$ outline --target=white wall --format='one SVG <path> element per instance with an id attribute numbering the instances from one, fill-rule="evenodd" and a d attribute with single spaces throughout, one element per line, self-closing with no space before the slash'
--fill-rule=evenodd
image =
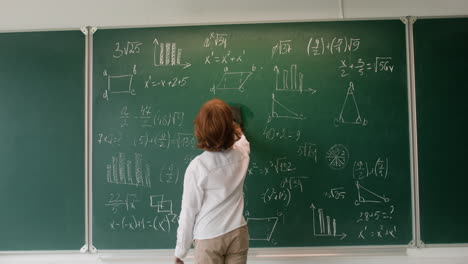
<path id="1" fill-rule="evenodd" d="M 421 16 L 441 16 L 468 15 L 468 0 L 315 0 L 171 0 L 164 1 L 150 0 L 40 0 L 0 0 L 0 31 L 18 31 L 78 28 L 89 25 L 101 27 L 188 24 L 233 23 L 262 21 L 311 20 L 327 19 L 397 17 L 410 15 Z M 413 249 L 406 252 L 395 253 L 371 251 L 357 255 L 351 254 L 326 256 L 292 257 L 259 257 L 258 251 L 253 250 L 248 263 L 345 263 L 349 264 L 382 263 L 455 263 L 468 263 L 468 248 L 442 249 Z M 166 251 L 162 255 L 108 254 L 89 255 L 75 254 L 50 254 L 30 255 L 26 254 L 0 255 L 0 264 L 31 263 L 75 263 L 79 264 L 100 263 L 171 263 L 171 251 Z M 316 254 L 324 253 L 319 250 L 311 253 Z M 275 253 L 270 251 L 267 255 Z"/>
<path id="2" fill-rule="evenodd" d="M 340 19 L 343 13 L 345 18 L 397 17 L 410 15 L 429 16 L 468 15 L 468 0 L 462 0 L 228 0 L 126 0 L 42 0 L 38 1 L 30 0 L 0 0 L 0 31 L 21 31 L 35 29 L 77 28 L 90 25 L 101 27 L 152 25 L 248 22 L 261 21 Z"/>

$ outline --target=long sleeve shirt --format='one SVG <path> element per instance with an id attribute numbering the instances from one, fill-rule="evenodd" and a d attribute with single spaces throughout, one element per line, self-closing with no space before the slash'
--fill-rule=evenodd
<path id="1" fill-rule="evenodd" d="M 228 150 L 217 152 L 213 152 L 205 151 L 192 160 L 185 172 L 183 189 L 183 193 L 181 211 L 179 218 L 179 226 L 177 232 L 177 242 L 175 252 L 175 256 L 182 259 L 186 256 L 194 239 L 210 239 L 227 233 L 246 224 L 243 214 L 244 207 L 243 186 L 250 159 L 250 145 L 243 134 L 242 137 Z"/>

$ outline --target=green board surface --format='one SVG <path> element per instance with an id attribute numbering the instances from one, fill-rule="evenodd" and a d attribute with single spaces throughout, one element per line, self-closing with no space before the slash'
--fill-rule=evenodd
<path id="1" fill-rule="evenodd" d="M 0 251 L 33 250 L 79 250 L 85 243 L 84 139 L 84 62 L 85 50 L 83 33 L 79 30 L 66 32 L 0 33 L 0 87 L 2 94 L 0 98 L 0 147 L 0 163 L 2 170 L 0 177 Z"/>
<path id="2" fill-rule="evenodd" d="M 458 19 L 419 19 L 414 25 L 415 66 L 417 111 L 418 141 L 419 173 L 421 228 L 421 240 L 427 244 L 456 243 L 468 243 L 468 214 L 465 208 L 465 188 L 468 183 L 467 174 L 464 169 L 465 157 L 464 149 L 467 145 L 466 132 L 467 128 L 465 120 L 468 109 L 465 99 L 468 95 L 468 85 L 465 79 L 467 72 L 465 64 L 468 60 L 468 52 L 466 46 L 468 39 L 468 19 L 463 17 Z"/>
<path id="3" fill-rule="evenodd" d="M 93 37 L 93 244 L 98 249 L 146 249 L 175 247 L 177 223 L 182 193 L 184 172 L 190 160 L 202 152 L 194 147 L 193 120 L 200 106 L 206 101 L 216 97 L 241 107 L 246 135 L 251 144 L 251 161 L 245 184 L 245 216 L 248 221 L 251 247 L 345 246 L 352 245 L 407 245 L 412 238 L 411 219 L 411 192 L 405 25 L 399 20 L 387 21 L 365 21 L 232 25 L 98 30 Z"/>

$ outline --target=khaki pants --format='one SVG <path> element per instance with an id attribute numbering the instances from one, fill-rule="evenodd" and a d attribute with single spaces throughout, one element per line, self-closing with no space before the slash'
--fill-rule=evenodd
<path id="1" fill-rule="evenodd" d="M 247 263 L 247 255 L 249 244 L 248 229 L 246 225 L 223 235 L 211 239 L 195 240 L 195 264 L 243 264 Z"/>

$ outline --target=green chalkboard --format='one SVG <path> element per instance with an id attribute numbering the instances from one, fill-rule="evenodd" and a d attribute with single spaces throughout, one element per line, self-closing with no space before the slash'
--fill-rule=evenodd
<path id="1" fill-rule="evenodd" d="M 414 25 L 415 66 L 417 111 L 418 143 L 421 228 L 421 240 L 427 244 L 454 243 L 468 243 L 468 213 L 464 204 L 465 198 L 465 188 L 468 183 L 467 174 L 464 170 L 465 157 L 464 148 L 468 146 L 468 141 L 466 137 L 466 115 L 468 108 L 464 98 L 468 95 L 468 85 L 465 79 L 467 73 L 465 64 L 468 60 L 468 52 L 466 46 L 468 39 L 468 19 L 463 17 L 458 19 L 419 19 Z"/>
<path id="2" fill-rule="evenodd" d="M 84 74 L 85 38 L 82 32 L 78 31 L 19 33 L 0 33 L 0 89 L 2 93 L 0 100 L 0 165 L 2 169 L 0 176 L 0 251 L 49 250 L 79 250 L 85 243 L 85 231 L 84 140 Z"/>
<path id="3" fill-rule="evenodd" d="M 410 174 L 405 25 L 400 20 L 368 21 L 230 25 L 98 30 L 93 36 L 93 244 L 98 249 L 131 249 L 174 248 L 184 173 L 189 161 L 201 152 L 194 147 L 193 120 L 200 106 L 206 101 L 216 97 L 241 108 L 247 137 L 251 144 L 251 161 L 245 185 L 245 216 L 248 222 L 252 247 L 342 246 L 351 245 L 403 245 L 411 241 L 411 185 Z"/>

